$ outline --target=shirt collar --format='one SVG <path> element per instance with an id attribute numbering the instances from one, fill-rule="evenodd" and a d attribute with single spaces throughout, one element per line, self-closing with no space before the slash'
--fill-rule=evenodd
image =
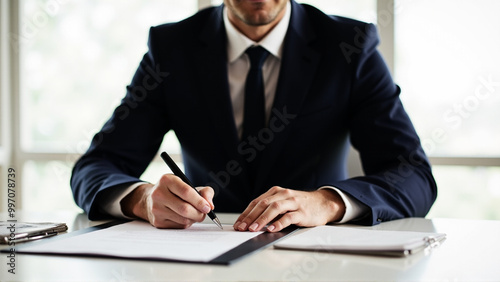
<path id="1" fill-rule="evenodd" d="M 231 63 L 240 57 L 245 51 L 249 47 L 253 45 L 259 45 L 263 47 L 274 56 L 281 60 L 283 48 L 284 39 L 289 25 L 291 13 L 291 6 L 288 0 L 285 9 L 285 15 L 277 25 L 259 42 L 254 42 L 239 31 L 237 30 L 229 20 L 227 14 L 227 7 L 224 7 L 223 17 L 227 38 L 227 43 L 228 61 Z"/>

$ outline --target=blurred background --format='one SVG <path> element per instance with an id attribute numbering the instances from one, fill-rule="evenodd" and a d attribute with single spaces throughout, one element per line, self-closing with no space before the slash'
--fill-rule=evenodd
<path id="1" fill-rule="evenodd" d="M 0 0 L 0 162 L 1 212 L 7 209 L 7 170 L 12 167 L 16 170 L 17 207 L 25 211 L 80 210 L 74 203 L 69 185 L 69 180 L 73 164 L 88 147 L 91 139 L 109 117 L 125 93 L 125 87 L 130 81 L 147 47 L 148 30 L 151 26 L 181 20 L 210 5 L 219 5 L 223 1 L 197 0 L 100 1 L 96 0 Z M 382 41 L 380 49 L 402 91 L 401 98 L 421 138 L 424 147 L 431 160 L 439 191 L 438 198 L 428 217 L 484 219 L 500 219 L 500 67 L 500 16 L 500 0 L 310 0 L 301 2 L 313 5 L 327 13 L 349 17 L 376 24 Z M 160 160 L 152 163 L 143 176 L 144 180 L 154 182 L 167 170 Z M 180 162 L 180 148 L 174 134 L 168 134 L 162 146 Z M 359 174 L 359 165 L 353 165 L 352 175 Z"/>

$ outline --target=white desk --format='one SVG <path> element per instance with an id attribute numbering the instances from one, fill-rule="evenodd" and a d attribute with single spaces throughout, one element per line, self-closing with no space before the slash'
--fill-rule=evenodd
<path id="1" fill-rule="evenodd" d="M 126 260 L 120 259 L 32 255 L 16 254 L 16 275 L 8 274 L 7 258 L 5 253 L 0 253 L 0 281 L 165 281 L 169 280 L 180 281 L 197 281 L 201 280 L 218 281 L 279 281 L 283 280 L 330 281 L 334 280 L 351 281 L 392 281 L 396 280 L 427 281 L 431 280 L 464 281 L 500 281 L 500 221 L 486 221 L 439 219 L 428 220 L 417 218 L 411 218 L 384 223 L 373 227 L 359 227 L 390 230 L 437 232 L 447 233 L 447 240 L 438 248 L 427 255 L 423 253 L 404 258 L 393 258 L 282 250 L 276 250 L 270 247 L 243 259 L 230 266 Z M 85 215 L 69 213 L 53 213 L 24 215 L 18 212 L 17 219 L 27 221 L 62 221 L 67 223 L 71 231 L 102 223 L 88 221 Z M 232 223 L 236 217 L 232 214 L 217 214 L 223 223 Z M 0 219 L 5 220 L 5 214 L 0 214 Z"/>

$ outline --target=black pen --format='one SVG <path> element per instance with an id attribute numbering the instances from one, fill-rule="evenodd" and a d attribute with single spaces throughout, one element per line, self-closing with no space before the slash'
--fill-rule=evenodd
<path id="1" fill-rule="evenodd" d="M 178 176 L 183 181 L 190 186 L 200 195 L 201 195 L 199 191 L 196 189 L 185 175 L 166 152 L 162 152 L 161 155 L 162 158 L 176 176 Z M 213 211 L 212 209 L 208 214 L 207 214 L 216 225 L 222 229 L 224 229 L 223 228 L 219 220 Z"/>

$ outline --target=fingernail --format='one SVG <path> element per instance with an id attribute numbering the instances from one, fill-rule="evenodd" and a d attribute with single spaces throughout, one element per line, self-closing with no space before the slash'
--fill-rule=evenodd
<path id="1" fill-rule="evenodd" d="M 244 231 L 246 229 L 247 225 L 244 221 L 243 223 L 241 223 L 238 227 L 239 230 Z"/>
<path id="2" fill-rule="evenodd" d="M 206 205 L 202 208 L 202 212 L 206 214 L 210 212 L 211 210 L 209 206 L 207 205 Z"/>
<path id="3" fill-rule="evenodd" d="M 271 232 L 275 229 L 275 226 L 273 225 L 271 225 L 267 227 L 267 229 L 270 233 Z"/>
<path id="4" fill-rule="evenodd" d="M 237 229 L 238 227 L 241 223 L 242 222 L 238 221 L 233 225 L 234 229 Z"/>
<path id="5" fill-rule="evenodd" d="M 258 224 L 257 223 L 253 223 L 249 228 L 249 230 L 254 231 L 256 231 L 258 227 Z"/>

